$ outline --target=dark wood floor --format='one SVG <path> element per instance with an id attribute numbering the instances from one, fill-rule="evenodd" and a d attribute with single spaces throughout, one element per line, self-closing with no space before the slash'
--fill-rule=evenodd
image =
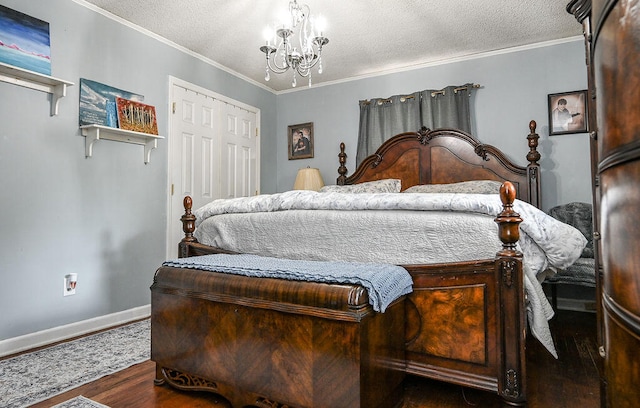
<path id="1" fill-rule="evenodd" d="M 551 322 L 559 357 L 557 361 L 534 339 L 529 339 L 527 345 L 528 394 L 528 407 L 533 408 L 595 408 L 600 406 L 598 363 L 595 314 L 560 310 Z M 155 375 L 155 365 L 148 361 L 80 387 L 35 405 L 36 408 L 48 407 L 80 395 L 114 408 L 151 408 L 200 407 L 229 408 L 224 400 L 214 394 L 194 392 L 182 392 L 166 386 L 155 386 L 153 382 Z M 499 397 L 491 393 L 409 376 L 405 383 L 405 398 L 403 408 L 423 408 L 484 407 L 489 408 L 502 407 Z"/>

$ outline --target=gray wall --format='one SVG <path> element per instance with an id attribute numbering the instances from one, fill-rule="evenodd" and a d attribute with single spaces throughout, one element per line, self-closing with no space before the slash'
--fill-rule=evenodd
<path id="1" fill-rule="evenodd" d="M 0 274 L 5 280 L 1 286 L 0 340 L 150 304 L 150 286 L 156 269 L 164 259 L 167 204 L 167 140 L 162 140 L 151 154 L 151 163 L 144 165 L 142 146 L 106 141 L 95 142 L 92 158 L 85 158 L 85 140 L 78 129 L 80 77 L 144 95 L 146 103 L 156 106 L 160 134 L 167 136 L 169 75 L 174 76 L 261 109 L 261 131 L 265 140 L 275 133 L 276 95 L 211 66 L 196 58 L 129 28 L 70 0 L 0 0 L 0 4 L 50 23 L 52 76 L 74 82 L 60 103 L 58 116 L 50 116 L 50 95 L 0 81 L 0 182 L 2 198 L 0 202 Z M 275 164 L 272 144 L 264 142 L 262 153 L 262 188 L 266 191 L 275 191 Z M 71 271 L 80 274 L 76 296 L 63 297 L 63 276 Z"/>
<path id="2" fill-rule="evenodd" d="M 543 203 L 545 207 L 568 201 L 590 201 L 588 141 L 586 134 L 548 137 L 546 94 L 587 88 L 583 50 L 580 41 L 398 73 L 275 95 L 69 0 L 0 0 L 1 4 L 51 23 L 52 76 L 75 82 L 61 102 L 59 116 L 49 117 L 50 97 L 44 93 L 0 81 L 0 275 L 6 280 L 0 287 L 0 340 L 101 316 L 149 304 L 153 274 L 164 259 L 167 204 L 167 140 L 160 141 L 148 165 L 144 165 L 142 146 L 98 140 L 91 158 L 84 158 L 85 141 L 78 129 L 79 78 L 90 79 L 146 96 L 145 102 L 156 106 L 160 135 L 168 135 L 168 76 L 173 76 L 261 109 L 261 191 L 267 193 L 291 189 L 298 167 L 319 166 L 327 183 L 335 182 L 339 142 L 347 143 L 348 167 L 353 172 L 358 126 L 358 100 L 470 82 L 483 84 L 474 97 L 477 135 L 481 141 L 499 146 L 517 162 L 524 163 L 529 119 L 538 120 L 543 168 Z M 315 159 L 288 161 L 286 135 L 288 124 L 315 122 Z M 77 295 L 62 297 L 63 275 L 72 272 L 80 274 Z M 337 62 L 327 60 L 326 69 Z"/>
<path id="3" fill-rule="evenodd" d="M 440 65 L 378 77 L 369 78 L 326 86 L 319 86 L 292 93 L 278 95 L 277 123 L 278 137 L 278 191 L 291 190 L 298 168 L 310 166 L 320 169 L 326 184 L 334 184 L 337 175 L 339 145 L 343 140 L 347 147 L 349 174 L 354 171 L 359 117 L 358 100 L 409 93 L 426 89 L 440 89 L 447 86 L 471 82 L 481 84 L 482 88 L 475 91 L 472 101 L 474 114 L 473 133 L 481 142 L 494 145 L 504 150 L 507 155 L 518 164 L 525 165 L 528 148 L 526 137 L 529 133 L 529 123 L 533 118 L 538 125 L 542 172 L 542 204 L 544 211 L 557 204 L 575 201 L 591 202 L 589 147 L 589 134 L 574 134 L 549 137 L 547 94 L 587 89 L 583 39 L 579 38 L 573 41 Z M 313 159 L 288 160 L 286 139 L 287 125 L 314 121 L 315 150 Z M 338 61 L 326 61 L 326 70 Z"/>

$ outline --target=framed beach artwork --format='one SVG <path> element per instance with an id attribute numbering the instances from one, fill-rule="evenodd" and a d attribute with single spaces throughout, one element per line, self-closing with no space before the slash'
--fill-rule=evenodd
<path id="1" fill-rule="evenodd" d="M 46 75 L 51 75 L 50 36 L 49 29 L 49 23 L 30 16 L 4 6 L 0 5 L 0 62 L 5 64 Z"/>
<path id="2" fill-rule="evenodd" d="M 80 78 L 80 95 L 79 122 L 80 126 L 94 124 L 118 128 L 117 118 L 116 99 L 119 97 L 134 101 L 142 102 L 145 97 L 136 94 L 106 85 L 96 81 Z"/>
<path id="3" fill-rule="evenodd" d="M 588 132 L 587 90 L 576 91 L 552 94 L 548 95 L 549 133 L 549 135 L 557 135 L 579 133 L 584 133 Z"/>
<path id="4" fill-rule="evenodd" d="M 288 156 L 289 160 L 310 158 L 314 158 L 314 139 L 313 122 L 306 123 L 288 126 Z"/>

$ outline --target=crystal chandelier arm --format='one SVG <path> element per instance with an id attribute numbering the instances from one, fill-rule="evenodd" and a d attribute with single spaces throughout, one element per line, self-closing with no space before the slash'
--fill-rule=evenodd
<path id="1" fill-rule="evenodd" d="M 276 34 L 282 38 L 282 39 L 277 47 L 268 44 L 260 47 L 260 50 L 265 53 L 267 68 L 271 69 L 275 73 L 281 74 L 287 71 L 291 67 L 290 63 L 289 50 L 290 46 L 287 38 L 291 35 L 291 31 L 286 29 L 279 29 Z M 282 63 L 282 64 L 277 63 L 280 58 Z"/>
<path id="2" fill-rule="evenodd" d="M 266 58 L 267 62 L 267 67 L 273 72 L 279 74 L 286 72 L 290 67 L 288 64 L 283 66 L 279 66 L 275 60 L 275 55 L 272 59 L 268 54 Z"/>
<path id="3" fill-rule="evenodd" d="M 273 72 L 280 73 L 286 72 L 291 66 L 291 54 L 290 47 L 287 41 L 283 40 L 278 47 L 275 52 L 271 56 L 273 57 L 268 59 L 268 65 L 272 68 Z"/>
<path id="4" fill-rule="evenodd" d="M 322 50 L 323 45 L 327 44 L 329 40 L 324 37 L 315 37 L 313 40 L 313 44 L 317 46 L 317 52 L 309 55 L 310 58 L 301 58 L 300 63 L 293 67 L 301 76 L 306 77 L 310 75 L 310 70 L 314 68 L 316 65 L 320 64 L 318 73 L 322 74 L 322 60 L 321 56 Z"/>

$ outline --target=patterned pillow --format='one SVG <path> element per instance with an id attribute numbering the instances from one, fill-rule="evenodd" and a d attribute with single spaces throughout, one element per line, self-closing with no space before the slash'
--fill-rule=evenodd
<path id="1" fill-rule="evenodd" d="M 401 180 L 397 179 L 384 179 L 374 181 L 366 182 L 350 185 L 329 185 L 325 186 L 320 189 L 321 193 L 331 192 L 352 193 L 399 193 L 401 190 Z"/>
<path id="2" fill-rule="evenodd" d="M 403 192 L 407 193 L 454 193 L 477 194 L 498 194 L 502 183 L 498 181 L 488 180 L 475 180 L 455 183 L 445 184 L 418 185 L 410 187 Z"/>

